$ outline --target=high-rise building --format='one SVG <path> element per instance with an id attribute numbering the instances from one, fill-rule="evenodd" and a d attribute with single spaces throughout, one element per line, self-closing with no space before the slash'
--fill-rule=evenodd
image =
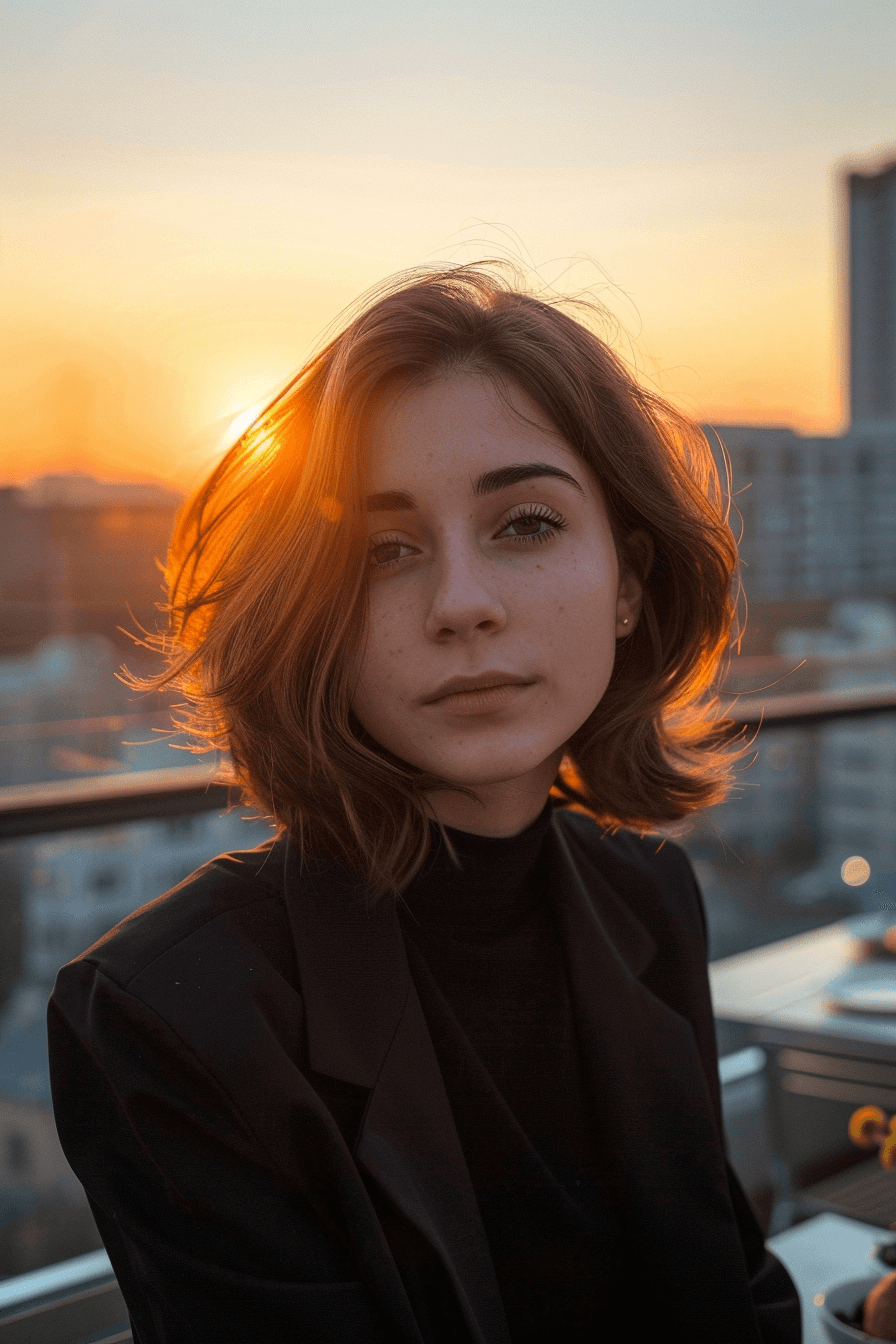
<path id="1" fill-rule="evenodd" d="M 895 160 L 879 171 L 870 173 L 853 172 L 848 175 L 849 235 L 849 364 L 851 421 L 855 426 L 877 421 L 896 421 L 896 164 Z"/>
<path id="2" fill-rule="evenodd" d="M 892 598 L 896 593 L 896 550 L 893 545 L 896 510 L 896 421 L 854 427 L 841 436 L 803 436 L 786 427 L 717 425 L 708 434 L 724 476 L 727 466 L 719 447 L 720 438 L 727 450 L 731 469 L 732 523 L 736 536 L 741 529 L 740 550 L 743 584 L 751 602 L 849 598 Z"/>
<path id="3" fill-rule="evenodd" d="M 718 425 L 708 434 L 724 474 L 727 466 L 718 439 L 729 451 L 734 527 L 743 529 L 740 545 L 743 581 L 748 597 L 759 602 L 896 596 L 896 552 L 893 541 L 896 512 L 896 157 L 877 172 L 850 172 L 845 179 L 849 210 L 848 273 L 850 427 L 838 436 L 803 436 L 784 426 Z"/>

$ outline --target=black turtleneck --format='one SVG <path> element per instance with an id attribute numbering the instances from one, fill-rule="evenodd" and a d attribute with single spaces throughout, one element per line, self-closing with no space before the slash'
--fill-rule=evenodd
<path id="1" fill-rule="evenodd" d="M 585 1114 L 582 1085 L 562 952 L 540 857 L 552 810 L 550 801 L 536 820 L 521 833 L 509 838 L 486 837 L 446 827 L 461 867 L 455 866 L 435 826 L 432 858 L 404 893 L 402 920 L 407 936 L 415 943 L 464 1032 L 527 1137 L 564 1186 L 580 1179 L 578 1166 L 590 1156 L 590 1126 Z"/>
<path id="2" fill-rule="evenodd" d="M 550 897 L 545 840 L 553 811 L 550 802 L 532 824 L 513 838 L 490 838 L 448 828 L 447 833 L 460 865 L 453 861 L 435 826 L 432 853 L 421 873 L 406 887 L 399 909 L 418 987 L 434 1039 L 489 1240 L 513 1344 L 591 1339 L 599 1318 L 605 1322 L 606 1297 L 617 1253 L 616 1222 L 605 1194 L 593 1115 L 585 1088 L 561 942 Z"/>

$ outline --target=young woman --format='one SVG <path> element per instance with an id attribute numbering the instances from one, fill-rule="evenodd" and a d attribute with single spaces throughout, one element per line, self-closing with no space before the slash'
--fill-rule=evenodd
<path id="1" fill-rule="evenodd" d="M 222 856 L 131 917 L 59 973 L 49 1015 L 54 1104 L 64 1150 L 86 1189 L 141 1344 L 470 1344 L 681 1338 L 693 1344 L 794 1344 L 800 1338 L 799 1301 L 784 1268 L 771 1255 L 725 1158 L 701 901 L 684 852 L 647 832 L 721 798 L 729 765 L 709 692 L 730 634 L 735 553 L 708 447 L 699 430 L 638 385 L 604 343 L 565 310 L 528 296 L 498 268 L 470 267 L 406 275 L 381 290 L 292 382 L 224 459 L 178 521 L 170 559 L 169 680 L 188 693 L 194 731 L 229 749 L 239 782 L 280 825 L 279 837 L 255 850 Z"/>

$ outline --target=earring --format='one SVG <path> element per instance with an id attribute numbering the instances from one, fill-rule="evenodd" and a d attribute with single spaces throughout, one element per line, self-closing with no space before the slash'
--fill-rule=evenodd
<path id="1" fill-rule="evenodd" d="M 629 624 L 629 620 L 628 618 L 624 618 L 622 622 L 623 625 L 627 625 Z"/>

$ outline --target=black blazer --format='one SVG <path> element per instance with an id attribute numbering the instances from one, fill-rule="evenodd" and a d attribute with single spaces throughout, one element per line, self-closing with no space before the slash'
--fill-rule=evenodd
<path id="1" fill-rule="evenodd" d="M 368 905 L 364 890 L 336 865 L 304 866 L 288 839 L 219 858 L 126 920 L 59 973 L 48 1013 L 53 1101 L 62 1146 L 85 1188 L 126 1301 L 138 1344 L 384 1344 L 422 1344 L 431 1337 L 413 1309 L 381 1211 L 388 1208 L 405 1222 L 450 1286 L 459 1342 L 511 1344 L 487 1242 L 394 905 Z M 579 1029 L 595 1078 L 615 1078 L 614 1095 L 600 1100 L 630 1239 L 651 1289 L 633 1302 L 636 1323 L 626 1337 L 647 1340 L 662 1322 L 693 1344 L 798 1344 L 799 1300 L 786 1271 L 770 1253 L 725 1158 L 702 905 L 689 863 L 680 849 L 624 833 L 608 839 L 583 815 L 559 811 L 548 830 L 553 885 Z"/>

